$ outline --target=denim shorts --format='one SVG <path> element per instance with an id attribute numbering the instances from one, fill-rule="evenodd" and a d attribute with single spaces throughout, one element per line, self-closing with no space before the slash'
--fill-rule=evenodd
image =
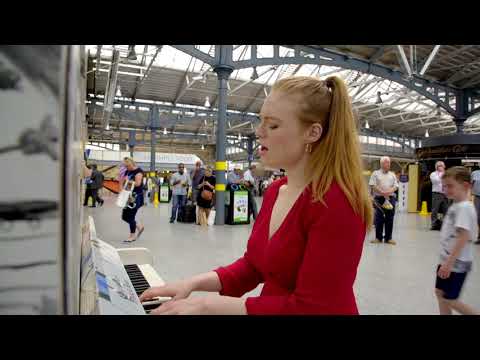
<path id="1" fill-rule="evenodd" d="M 451 272 L 449 277 L 447 279 L 443 279 L 438 276 L 438 272 L 441 265 L 438 265 L 436 275 L 437 273 L 435 287 L 440 290 L 444 292 L 443 298 L 449 300 L 454 300 L 458 298 L 462 289 L 465 280 L 468 273 L 466 272 Z"/>

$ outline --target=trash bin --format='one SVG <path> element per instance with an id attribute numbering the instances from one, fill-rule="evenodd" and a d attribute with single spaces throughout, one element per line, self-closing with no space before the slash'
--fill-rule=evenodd
<path id="1" fill-rule="evenodd" d="M 243 185 L 231 184 L 227 186 L 226 207 L 226 223 L 230 225 L 250 224 L 248 201 L 249 193 L 247 189 Z"/>
<path id="2" fill-rule="evenodd" d="M 170 192 L 169 185 L 167 184 L 163 184 L 158 188 L 160 189 L 159 194 L 159 202 L 162 203 L 168 203 L 170 200 Z"/>

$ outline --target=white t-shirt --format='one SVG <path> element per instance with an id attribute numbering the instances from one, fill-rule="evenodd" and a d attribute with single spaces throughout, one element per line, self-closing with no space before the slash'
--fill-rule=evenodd
<path id="1" fill-rule="evenodd" d="M 472 172 L 471 177 L 471 181 L 473 184 L 472 190 L 472 194 L 476 196 L 480 196 L 480 170 L 476 170 Z"/>
<path id="2" fill-rule="evenodd" d="M 369 186 L 376 186 L 380 189 L 384 191 L 388 190 L 389 188 L 396 187 L 398 188 L 398 182 L 396 177 L 394 173 L 390 171 L 385 172 L 381 169 L 374 171 L 371 176 L 369 182 Z M 378 194 L 374 189 L 374 195 L 378 195 L 381 196 L 381 194 Z"/>
<path id="3" fill-rule="evenodd" d="M 441 173 L 437 171 L 433 172 L 432 172 L 430 176 L 430 179 L 432 183 L 432 192 L 443 193 L 444 193 L 443 189 L 442 180 L 443 173 Z"/>
<path id="4" fill-rule="evenodd" d="M 187 195 L 187 188 L 181 185 L 184 183 L 188 185 L 190 185 L 190 179 L 187 173 L 184 171 L 183 175 L 178 172 L 174 173 L 171 178 L 171 184 L 172 184 L 177 181 L 181 182 L 175 185 L 172 185 L 172 195 Z"/>
<path id="5" fill-rule="evenodd" d="M 243 178 L 243 180 L 248 181 L 254 186 L 255 184 L 255 180 L 253 176 L 252 175 L 250 170 L 248 170 L 244 173 Z"/>
<path id="6" fill-rule="evenodd" d="M 461 202 L 454 202 L 448 209 L 446 216 L 444 217 L 440 235 L 441 240 L 440 243 L 441 248 L 440 255 L 440 262 L 442 263 L 446 261 L 456 243 L 457 232 L 457 228 L 461 228 L 467 230 L 469 233 L 469 240 L 468 242 L 461 251 L 452 269 L 455 272 L 465 272 L 470 271 L 473 259 L 473 253 L 472 242 L 478 238 L 478 228 L 476 211 L 473 205 L 470 201 L 463 201 Z"/>

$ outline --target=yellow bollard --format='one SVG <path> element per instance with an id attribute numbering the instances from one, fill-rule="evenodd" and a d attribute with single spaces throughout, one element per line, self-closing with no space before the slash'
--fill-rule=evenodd
<path id="1" fill-rule="evenodd" d="M 155 192 L 154 199 L 154 207 L 157 208 L 158 208 L 159 201 L 158 196 L 158 192 Z"/>
<path id="2" fill-rule="evenodd" d="M 427 207 L 427 202 L 425 201 L 422 202 L 422 207 L 420 212 L 419 215 L 423 216 L 427 216 L 429 215 Z"/>

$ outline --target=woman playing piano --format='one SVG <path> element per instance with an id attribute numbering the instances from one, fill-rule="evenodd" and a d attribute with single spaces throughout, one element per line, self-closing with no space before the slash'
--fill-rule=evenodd
<path id="1" fill-rule="evenodd" d="M 289 77 L 275 83 L 261 110 L 261 122 L 256 132 L 260 146 L 259 154 L 265 167 L 285 169 L 288 175 L 274 182 L 266 191 L 261 210 L 253 227 L 244 256 L 227 266 L 184 280 L 149 289 L 141 295 L 141 301 L 157 296 L 173 296 L 172 300 L 153 310 L 154 314 L 358 314 L 353 287 L 366 233 L 372 221 L 372 208 L 363 178 L 357 127 L 346 86 L 339 77 L 331 77 L 324 81 L 309 77 Z M 260 283 L 265 284 L 260 295 L 242 298 L 244 294 L 256 288 Z M 206 291 L 220 293 L 204 297 L 188 297 L 194 291 Z"/>

